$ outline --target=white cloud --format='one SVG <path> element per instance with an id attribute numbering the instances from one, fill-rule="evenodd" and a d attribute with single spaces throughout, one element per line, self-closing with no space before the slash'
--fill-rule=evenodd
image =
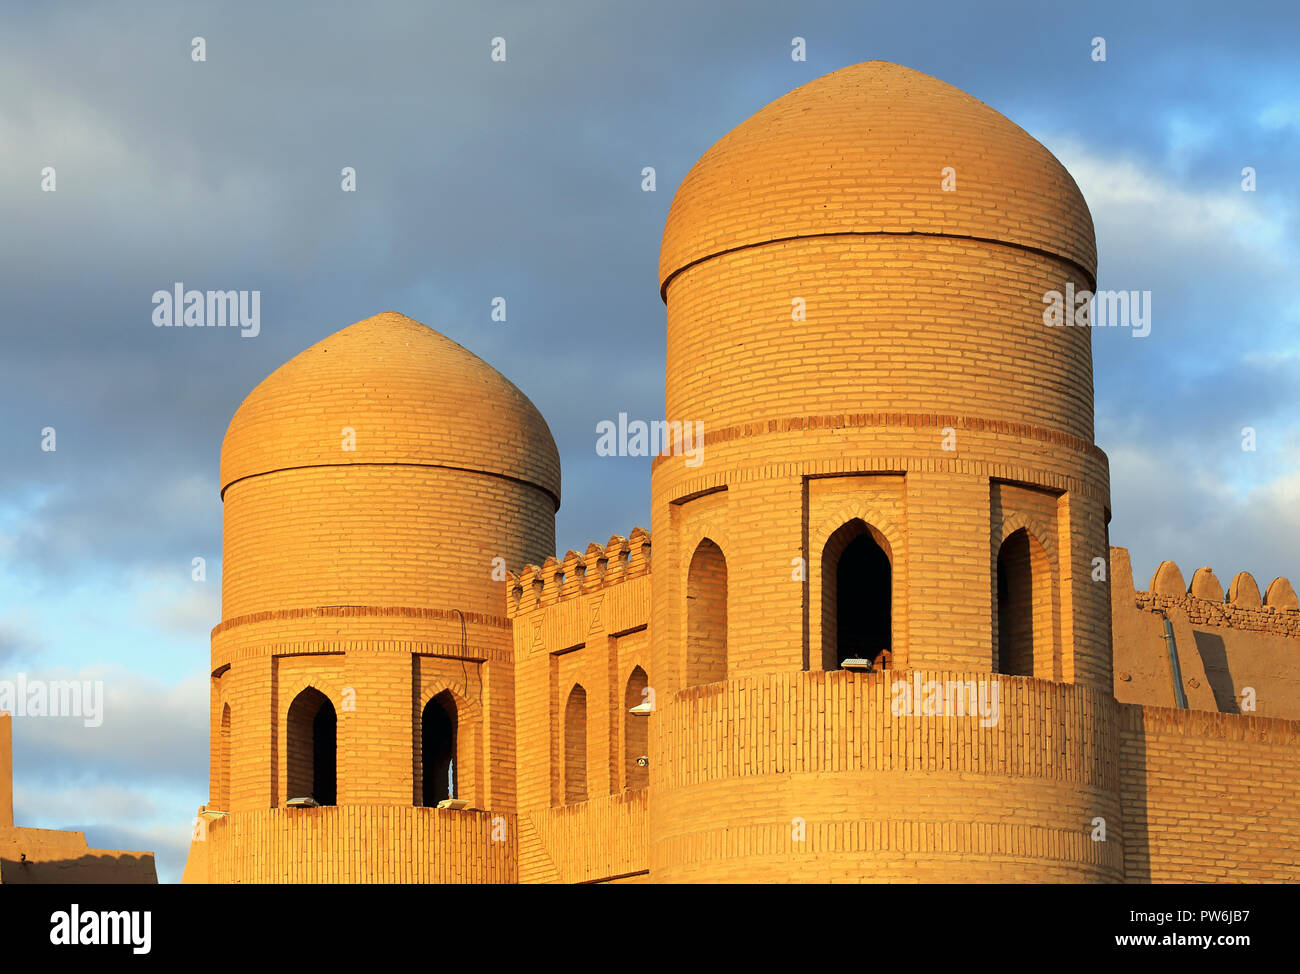
<path id="1" fill-rule="evenodd" d="M 1129 549 L 1133 557 L 1134 582 L 1143 589 L 1161 560 L 1175 560 L 1187 579 L 1196 568 L 1209 564 L 1225 586 L 1237 571 L 1250 571 L 1262 589 L 1277 575 L 1300 581 L 1300 472 L 1296 469 L 1241 491 L 1197 465 L 1194 453 L 1179 443 L 1125 443 L 1109 450 L 1115 519 L 1111 526 L 1111 543 Z"/>
<path id="2" fill-rule="evenodd" d="M 46 828 L 64 828 L 63 823 L 74 821 L 100 824 L 138 822 L 154 817 L 157 810 L 154 798 L 145 791 L 110 783 L 84 785 L 71 783 L 51 788 L 33 788 L 22 782 L 15 782 L 14 797 L 18 825 Z"/>
<path id="3" fill-rule="evenodd" d="M 1239 176 L 1226 174 L 1222 187 L 1211 189 L 1189 187 L 1161 166 L 1127 159 L 1099 156 L 1075 140 L 1054 139 L 1055 153 L 1070 172 L 1087 200 L 1099 232 L 1124 243 L 1127 249 L 1146 248 L 1155 255 L 1170 256 L 1172 251 L 1193 250 L 1199 253 L 1228 248 L 1261 263 L 1263 272 L 1288 270 L 1294 263 L 1286 257 L 1290 248 L 1290 211 L 1273 195 L 1242 191 Z"/>
<path id="4" fill-rule="evenodd" d="M 208 727 L 209 682 L 205 672 L 171 685 L 118 666 L 82 668 L 74 672 L 66 668 L 44 668 L 25 673 L 26 680 L 60 680 L 103 681 L 102 725 L 89 727 L 81 718 L 17 717 L 14 721 L 15 767 L 26 771 L 25 788 L 59 788 L 69 776 L 87 782 L 168 782 L 174 785 L 201 788 L 206 775 Z"/>

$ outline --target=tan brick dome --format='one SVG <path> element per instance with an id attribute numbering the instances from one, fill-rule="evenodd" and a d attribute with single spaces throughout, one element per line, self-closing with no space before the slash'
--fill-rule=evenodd
<path id="1" fill-rule="evenodd" d="M 559 508 L 560 467 L 557 447 L 547 424 L 532 402 L 511 382 L 467 349 L 419 322 L 396 312 L 385 312 L 349 326 L 300 353 L 259 384 L 242 403 L 228 429 L 221 453 L 221 490 L 242 479 L 274 471 L 355 464 L 407 464 L 486 473 L 532 484 L 549 493 Z M 342 450 L 342 428 L 356 430 L 355 451 Z"/>
<path id="2" fill-rule="evenodd" d="M 697 262 L 733 250 L 772 241 L 844 233 L 915 233 L 991 240 L 1044 251 L 1074 262 L 1095 281 L 1097 248 L 1089 210 L 1071 175 L 1045 147 L 1000 113 L 963 91 L 918 71 L 880 60 L 846 67 L 801 86 L 756 113 L 717 142 L 686 175 L 673 201 L 662 241 L 659 271 L 661 294 L 674 274 Z M 941 189 L 942 173 L 949 166 L 956 172 L 955 192 Z"/>

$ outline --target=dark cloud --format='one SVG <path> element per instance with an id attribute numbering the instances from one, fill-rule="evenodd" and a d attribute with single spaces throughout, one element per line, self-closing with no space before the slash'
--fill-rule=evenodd
<path id="1" fill-rule="evenodd" d="M 29 687 L 34 680 L 102 680 L 102 708 L 99 726 L 87 726 L 84 717 L 14 717 L 14 778 L 26 787 L 53 788 L 70 778 L 83 782 L 136 787 L 170 787 L 187 790 L 195 797 L 194 808 L 203 801 L 207 782 L 208 688 L 206 676 L 200 674 L 180 684 L 169 685 L 123 667 L 81 670 L 77 673 L 46 670 L 25 673 Z M 4 679 L 15 680 L 17 675 L 6 672 Z"/>
<path id="2" fill-rule="evenodd" d="M 107 558 L 182 557 L 218 544 L 217 508 L 195 504 L 184 527 L 164 520 L 144 539 L 150 495 L 197 477 L 212 485 L 223 428 L 249 388 L 298 350 L 353 321 L 391 306 L 427 322 L 491 361 L 537 401 L 560 443 L 567 467 L 560 547 L 575 546 L 649 518 L 644 464 L 593 463 L 594 423 L 622 411 L 651 417 L 662 410 L 663 310 L 655 289 L 657 247 L 671 195 L 682 174 L 712 142 L 767 101 L 819 74 L 873 56 L 904 62 L 962 86 L 1018 119 L 1164 166 L 1171 119 L 1186 118 L 1214 133 L 1183 160 L 1196 178 L 1295 149 L 1294 127 L 1258 131 L 1253 115 L 1281 96 L 1288 6 L 1259 6 L 1269 30 L 1240 8 L 1170 21 L 1119 5 L 1067 13 L 1017 4 L 874 10 L 823 1 L 792 10 L 738 3 L 714 5 L 705 19 L 695 4 L 669 3 L 642 10 L 587 3 L 558 12 L 520 6 L 446 10 L 423 4 L 386 4 L 362 14 L 353 4 L 315 4 L 312 17 L 253 3 L 167 7 L 85 6 L 75 18 L 26 10 L 0 43 L 6 92 L 0 118 L 13 143 L 0 175 L 14 218 L 0 248 L 0 321 L 4 321 L 7 422 L 0 437 L 0 486 L 61 485 L 31 537 L 59 535 L 36 564 L 53 571 L 76 533 L 93 547 L 99 518 L 118 525 L 97 549 Z M 263 336 L 247 341 L 230 332 L 174 332 L 149 325 L 150 294 L 173 283 L 263 290 Z M 1182 267 L 1131 272 L 1166 295 L 1184 284 Z M 39 430 L 52 424 L 61 436 L 57 462 L 37 450 Z M 58 165 L 58 194 L 33 190 L 40 166 Z M 1085 55 L 1092 35 L 1108 37 L 1108 62 L 1096 65 Z M 1139 355 L 1102 363 L 1124 375 L 1151 368 Z M 498 294 L 509 300 L 509 322 L 491 323 L 487 303 Z M 357 167 L 360 193 L 338 191 L 341 166 Z M 658 168 L 658 193 L 639 191 L 641 166 Z M 809 39 L 808 64 L 788 59 L 794 35 Z M 507 38 L 506 64 L 487 58 L 491 37 Z M 209 60 L 191 63 L 189 39 L 205 36 Z"/>

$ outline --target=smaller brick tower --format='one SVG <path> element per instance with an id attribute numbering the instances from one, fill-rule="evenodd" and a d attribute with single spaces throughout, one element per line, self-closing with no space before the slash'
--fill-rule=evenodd
<path id="1" fill-rule="evenodd" d="M 305 350 L 250 393 L 233 418 L 221 452 L 221 491 L 224 503 L 223 619 L 212 636 L 211 785 L 202 859 L 211 879 L 436 880 L 458 875 L 482 881 L 501 869 L 507 843 L 487 843 L 488 818 L 427 808 L 448 797 L 511 814 L 515 794 L 512 635 L 504 611 L 504 566 L 540 560 L 552 551 L 560 488 L 559 455 L 547 425 L 530 401 L 505 378 L 467 350 L 416 321 L 390 311 L 357 323 Z M 347 857 L 354 835 L 382 819 L 389 840 Z M 272 835 L 271 858 L 250 870 L 238 857 Z M 411 848 L 422 842 L 432 851 L 412 866 Z M 299 807 L 301 797 L 327 807 Z M 313 852 L 302 855 L 310 832 Z"/>

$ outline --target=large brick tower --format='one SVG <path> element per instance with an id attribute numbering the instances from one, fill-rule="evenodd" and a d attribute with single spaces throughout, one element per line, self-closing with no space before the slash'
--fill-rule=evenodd
<path id="1" fill-rule="evenodd" d="M 212 638 L 210 833 L 221 853 L 199 858 L 219 880 L 223 862 L 262 847 L 270 859 L 237 875 L 262 881 L 288 878 L 421 880 L 501 878 L 508 842 L 490 843 L 488 815 L 443 812 L 427 807 L 452 796 L 474 808 L 513 812 L 515 788 L 511 632 L 503 611 L 504 565 L 540 560 L 552 551 L 560 487 L 559 455 L 547 425 L 530 401 L 504 377 L 455 342 L 400 314 L 386 312 L 353 325 L 305 350 L 271 375 L 246 398 L 229 426 L 220 461 L 224 509 L 223 617 Z M 355 842 L 368 828 L 392 834 L 383 842 Z M 322 808 L 285 806 L 296 798 L 313 798 Z M 425 746 L 446 751 L 441 759 L 426 760 Z"/>
<path id="2" fill-rule="evenodd" d="M 663 237 L 659 276 L 667 311 L 667 420 L 704 425 L 703 463 L 661 456 L 653 472 L 652 678 L 660 701 L 651 766 L 650 869 L 662 880 L 745 878 L 791 877 L 1098 878 L 1119 876 L 1116 856 L 1086 839 L 1086 822 L 1115 812 L 1117 781 L 1102 759 L 1110 731 L 1102 703 L 1111 685 L 1108 588 L 1092 577 L 1093 559 L 1107 557 L 1108 463 L 1094 444 L 1090 329 L 1046 326 L 1044 294 L 1094 288 L 1097 256 L 1090 213 L 1072 178 L 1050 152 L 1008 119 L 955 87 L 894 64 L 868 61 L 817 79 L 768 105 L 716 143 L 686 176 L 674 200 Z M 918 676 L 996 686 L 1002 711 L 996 722 L 892 714 L 893 681 Z M 890 659 L 897 672 L 869 675 L 838 670 L 846 658 Z M 702 745 L 714 726 L 744 727 L 741 739 L 718 749 Z M 802 823 L 819 832 L 810 845 L 791 844 Z M 789 860 L 792 848 L 824 853 Z"/>

